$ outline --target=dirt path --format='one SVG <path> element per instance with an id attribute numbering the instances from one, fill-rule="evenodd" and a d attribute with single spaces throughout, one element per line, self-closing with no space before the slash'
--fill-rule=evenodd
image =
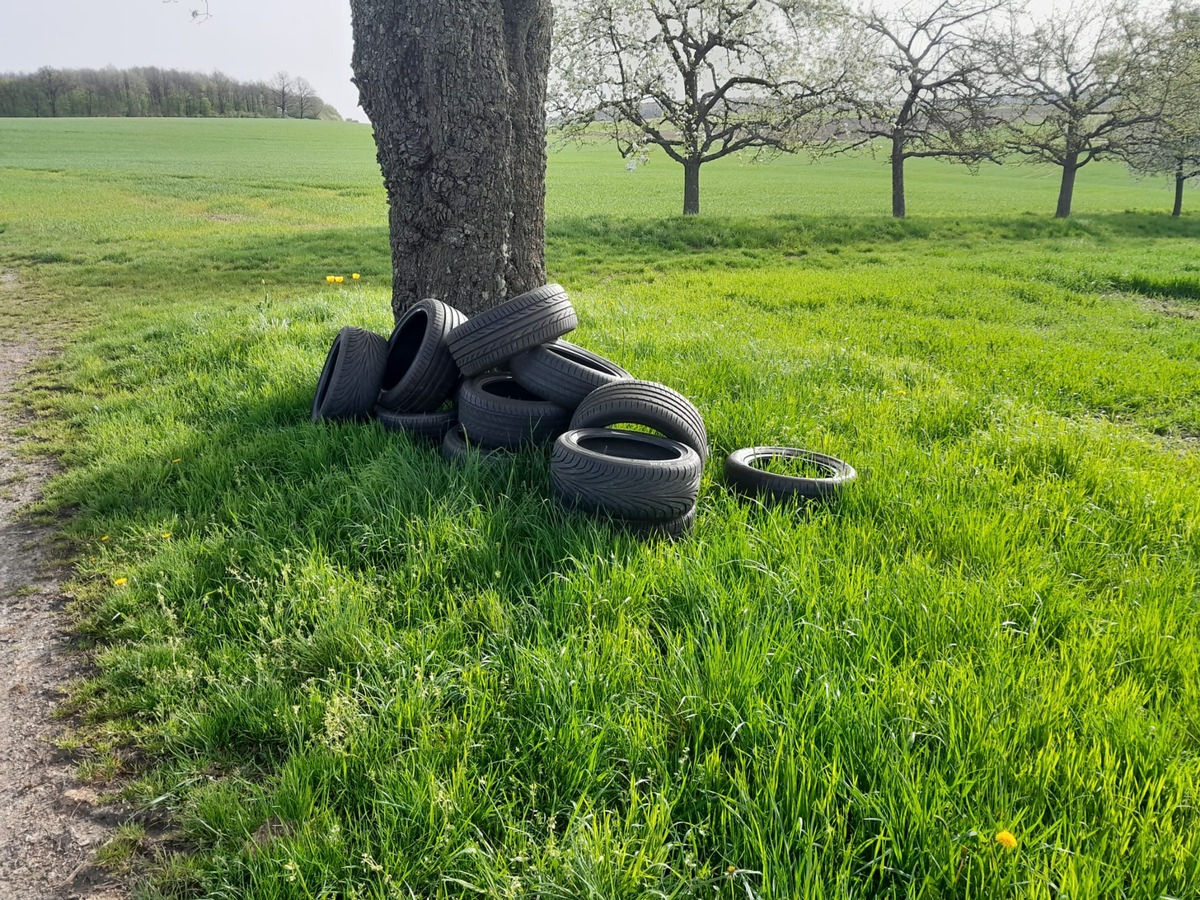
<path id="1" fill-rule="evenodd" d="M 82 661 L 70 647 L 59 579 L 65 574 L 51 547 L 52 527 L 34 524 L 23 517 L 23 508 L 40 497 L 42 484 L 55 470 L 51 460 L 22 458 L 15 452 L 20 440 L 12 433 L 19 425 L 12 413 L 0 408 L 0 899 L 9 900 L 60 900 L 78 898 L 113 900 L 121 895 L 90 862 L 93 850 L 106 839 L 110 826 L 103 810 L 95 810 L 95 793 L 77 782 L 73 763 L 54 743 L 63 726 L 53 716 L 62 695 L 57 687 L 80 674 Z M 17 381 L 46 349 L 34 343 L 0 345 L 0 404 L 6 404 Z M 11 273 L 0 273 L 0 305 L 17 284 Z"/>

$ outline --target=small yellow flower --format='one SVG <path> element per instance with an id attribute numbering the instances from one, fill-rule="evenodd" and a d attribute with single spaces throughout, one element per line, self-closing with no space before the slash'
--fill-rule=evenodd
<path id="1" fill-rule="evenodd" d="M 736 867 L 733 865 L 729 865 L 727 868 L 727 874 L 731 875 L 736 872 Z"/>
<path id="2" fill-rule="evenodd" d="M 1014 849 L 1017 845 L 1017 840 L 1011 832 L 1004 830 L 995 835 L 995 841 L 1007 849 Z"/>
<path id="3" fill-rule="evenodd" d="M 166 532 L 162 533 L 162 538 L 166 539 L 170 539 L 172 536 L 172 532 L 167 531 L 169 532 Z"/>
<path id="4" fill-rule="evenodd" d="M 344 282 L 344 276 L 339 276 L 334 277 L 336 278 L 334 279 L 336 283 L 340 284 Z"/>
<path id="5" fill-rule="evenodd" d="M 100 538 L 101 542 L 105 542 L 109 540 L 109 535 L 105 535 Z"/>
<path id="6" fill-rule="evenodd" d="M 336 278 L 332 275 L 327 275 L 326 278 L 327 283 L 333 283 L 335 279 Z"/>
<path id="7" fill-rule="evenodd" d="M 114 586 L 121 586 L 127 584 L 128 580 L 125 576 L 114 580 L 113 582 Z"/>
<path id="8" fill-rule="evenodd" d="M 353 280 L 359 280 L 360 278 L 360 274 L 358 273 L 352 273 L 352 276 L 351 276 Z"/>

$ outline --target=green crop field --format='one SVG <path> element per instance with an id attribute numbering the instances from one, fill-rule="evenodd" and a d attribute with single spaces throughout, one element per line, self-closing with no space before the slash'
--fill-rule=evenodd
<path id="1" fill-rule="evenodd" d="M 689 396 L 705 416 L 711 446 L 694 535 L 678 542 L 639 539 L 551 503 L 545 456 L 530 450 L 505 466 L 450 468 L 434 449 L 373 425 L 311 425 L 308 410 L 323 355 L 342 324 L 390 330 L 386 205 L 367 127 L 321 122 L 0 120 L 0 330 L 10 342 L 32 334 L 62 347 L 12 400 L 40 416 L 29 429 L 65 463 L 45 505 L 62 512 L 76 567 L 74 612 L 97 669 L 73 694 L 82 774 L 144 810 L 99 855 L 147 897 L 346 898 L 1193 898 L 1200 888 L 1200 217 L 1170 218 L 1167 187 L 1098 163 L 1082 171 L 1072 220 L 1053 221 L 1056 175 L 1047 169 L 911 166 L 908 222 L 891 220 L 882 159 L 730 161 L 702 172 L 702 217 L 680 218 L 681 171 L 662 157 L 632 174 L 610 147 L 569 148 L 550 156 L 547 265 L 580 312 L 573 340 Z M 796 444 L 847 459 L 861 476 L 835 505 L 769 505 L 733 494 L 721 478 L 724 454 L 754 444 Z"/>

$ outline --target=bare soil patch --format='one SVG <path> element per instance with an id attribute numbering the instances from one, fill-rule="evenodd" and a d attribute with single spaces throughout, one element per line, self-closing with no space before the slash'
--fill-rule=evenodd
<path id="1" fill-rule="evenodd" d="M 9 407 L 15 386 L 32 363 L 50 349 L 35 342 L 0 344 L 0 661 L 0 840 L 0 897 L 24 900 L 109 899 L 124 895 L 105 873 L 90 864 L 94 850 L 105 841 L 113 823 L 94 791 L 79 783 L 70 755 L 58 749 L 56 741 L 65 728 L 55 717 L 65 684 L 85 673 L 85 661 L 71 644 L 62 586 L 66 566 L 53 550 L 54 527 L 31 521 L 26 510 L 41 497 L 42 484 L 56 471 L 52 460 L 19 455 L 20 440 L 13 432 L 23 424 Z M 0 275 L 0 306 L 20 286 L 15 274 L 3 271 Z"/>

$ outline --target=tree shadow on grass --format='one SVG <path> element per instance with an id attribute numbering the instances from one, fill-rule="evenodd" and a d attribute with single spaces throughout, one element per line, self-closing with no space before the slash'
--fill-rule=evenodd
<path id="1" fill-rule="evenodd" d="M 584 244 L 626 255 L 638 253 L 646 255 L 753 249 L 779 252 L 872 242 L 959 241 L 965 238 L 1035 241 L 1067 237 L 1089 237 L 1098 241 L 1169 238 L 1200 239 L 1200 219 L 1176 219 L 1160 214 L 1128 212 L 1078 216 L 1065 220 L 1030 214 L 1007 218 L 993 216 L 898 219 L 882 216 L 837 216 L 779 215 L 759 217 L 674 217 L 656 218 L 579 217 L 549 221 L 548 231 L 549 245 L 568 247 Z"/>

